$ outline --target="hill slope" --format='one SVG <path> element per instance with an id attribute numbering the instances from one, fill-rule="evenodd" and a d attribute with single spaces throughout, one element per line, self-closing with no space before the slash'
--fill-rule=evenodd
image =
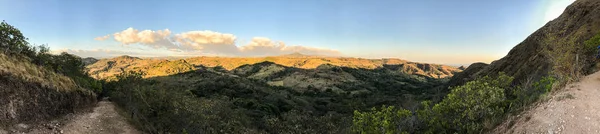
<path id="1" fill-rule="evenodd" d="M 324 57 L 314 56 L 308 56 L 296 53 L 294 54 L 271 57 L 252 57 L 244 58 L 222 57 L 201 57 L 189 58 L 184 60 L 146 59 L 124 56 L 108 59 L 102 59 L 93 64 L 86 66 L 89 70 L 90 75 L 98 79 L 108 78 L 125 71 L 139 71 L 146 72 L 147 77 L 164 76 L 197 69 L 193 67 L 201 66 L 210 67 L 215 67 L 220 66 L 227 70 L 233 70 L 244 65 L 254 64 L 267 61 L 287 67 L 291 67 L 305 69 L 314 69 L 323 64 L 329 64 L 337 66 L 354 68 L 367 69 L 387 68 L 404 73 L 431 77 L 438 78 L 451 77 L 454 73 L 462 71 L 458 68 L 444 65 L 412 62 L 398 59 L 373 59 L 351 58 Z M 159 69 L 156 67 L 162 67 Z"/>
<path id="2" fill-rule="evenodd" d="M 74 81 L 69 78 L 33 64 L 26 60 L 16 58 L 16 56 L 10 57 L 0 53 L 0 115 L 7 115 L 5 116 L 0 116 L 0 131 L 4 128 L 8 130 L 12 130 L 15 124 L 24 123 L 34 123 L 61 116 L 75 111 L 80 109 L 89 107 L 94 104 L 96 99 L 94 94 L 89 90 L 83 89 L 76 85 Z"/>
<path id="3" fill-rule="evenodd" d="M 514 76 L 516 83 L 521 83 L 530 78 L 535 79 L 548 74 L 552 70 L 554 57 L 547 53 L 557 53 L 567 59 L 563 60 L 572 63 L 560 62 L 556 64 L 576 65 L 582 69 L 573 69 L 585 74 L 589 74 L 593 71 L 590 65 L 589 59 L 595 56 L 592 54 L 586 54 L 582 51 L 591 51 L 585 50 L 568 51 L 564 49 L 582 47 L 584 41 L 590 38 L 600 32 L 600 0 L 577 0 L 565 10 L 563 14 L 554 20 L 549 22 L 541 28 L 536 31 L 523 41 L 512 49 L 505 57 L 493 62 L 488 66 L 473 72 L 455 77 L 452 81 L 456 81 L 451 86 L 461 85 L 468 81 L 481 76 L 497 74 L 499 72 L 504 72 L 509 75 Z M 578 60 L 583 63 L 574 63 Z M 575 55 L 578 55 L 577 59 Z"/>

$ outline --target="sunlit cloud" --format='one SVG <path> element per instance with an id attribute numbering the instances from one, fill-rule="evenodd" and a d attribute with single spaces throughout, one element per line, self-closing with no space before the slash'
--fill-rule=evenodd
<path id="1" fill-rule="evenodd" d="M 297 52 L 309 55 L 319 55 L 334 56 L 338 56 L 342 54 L 336 50 L 319 48 L 300 46 L 288 46 L 283 42 L 279 41 L 279 42 L 272 41 L 271 39 L 264 37 L 254 37 L 250 43 L 244 46 L 240 47 L 241 54 L 255 56 L 278 55 L 287 54 Z"/>
<path id="2" fill-rule="evenodd" d="M 106 40 L 110 38 L 110 34 L 108 35 L 102 36 L 94 38 L 94 40 L 102 41 Z"/>
<path id="3" fill-rule="evenodd" d="M 144 45 L 158 49 L 162 48 L 171 49 L 169 50 L 175 49 L 178 47 L 171 41 L 169 39 L 171 32 L 169 29 L 154 31 L 150 30 L 146 30 L 140 31 L 131 27 L 127 29 L 113 34 L 115 40 L 123 44 L 124 45 L 139 44 Z"/>
<path id="4" fill-rule="evenodd" d="M 297 45 L 289 46 L 280 41 L 274 41 L 265 37 L 255 37 L 245 45 L 238 46 L 237 38 L 235 35 L 228 33 L 222 33 L 208 30 L 202 31 L 190 31 L 172 35 L 169 29 L 155 31 L 151 30 L 145 30 L 141 31 L 130 27 L 125 30 L 113 34 L 114 40 L 121 43 L 123 46 L 139 44 L 138 45 L 148 46 L 153 49 L 160 50 L 165 50 L 185 55 L 193 54 L 214 55 L 245 56 L 270 56 L 286 54 L 297 52 L 310 55 L 337 56 L 342 55 L 339 51 L 330 49 L 322 48 L 309 47 Z M 101 38 L 109 38 L 104 36 Z"/>
<path id="5" fill-rule="evenodd" d="M 222 33 L 211 31 L 205 30 L 207 31 L 190 31 L 175 35 L 174 40 L 179 44 L 182 51 L 201 51 L 207 53 L 216 53 L 235 54 L 238 52 L 238 48 L 235 45 L 236 41 L 236 37 L 232 34 L 226 33 Z"/>

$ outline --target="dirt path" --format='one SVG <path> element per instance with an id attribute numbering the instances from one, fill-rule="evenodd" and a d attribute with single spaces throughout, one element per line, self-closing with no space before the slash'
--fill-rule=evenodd
<path id="1" fill-rule="evenodd" d="M 118 114 L 115 108 L 114 104 L 108 101 L 100 101 L 97 106 L 93 110 L 92 112 L 84 113 L 79 114 L 66 117 L 65 121 L 61 121 L 62 123 L 48 123 L 51 125 L 45 125 L 45 127 L 35 129 L 28 132 L 30 134 L 64 133 L 65 134 L 137 134 L 141 133 L 132 126 L 128 124 L 124 118 Z"/>
<path id="2" fill-rule="evenodd" d="M 513 121 L 507 122 L 498 127 L 494 133 L 514 133 L 518 134 L 531 133 L 547 133 L 552 134 L 556 133 L 575 134 L 600 134 L 600 72 L 595 73 L 585 77 L 579 82 L 571 84 L 561 91 L 557 93 L 549 100 L 540 104 L 528 111 L 515 118 Z"/>

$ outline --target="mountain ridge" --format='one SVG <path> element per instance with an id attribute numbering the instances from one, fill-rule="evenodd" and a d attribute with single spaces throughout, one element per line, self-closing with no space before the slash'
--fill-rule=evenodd
<path id="1" fill-rule="evenodd" d="M 245 58 L 237 57 L 212 57 L 202 56 L 176 60 L 160 59 L 149 59 L 127 56 L 121 56 L 113 58 L 101 59 L 91 64 L 86 66 L 90 75 L 98 79 L 110 77 L 128 70 L 147 70 L 161 63 L 165 63 L 181 61 L 171 68 L 181 68 L 173 72 L 162 73 L 161 75 L 149 74 L 151 76 L 161 76 L 193 70 L 197 67 L 201 66 L 208 67 L 221 67 L 226 70 L 230 71 L 245 65 L 251 65 L 264 62 L 271 62 L 286 67 L 290 67 L 306 69 L 315 69 L 319 66 L 325 64 L 330 64 L 335 66 L 366 69 L 388 68 L 407 73 L 412 74 L 437 78 L 443 78 L 453 76 L 453 74 L 462 71 L 456 67 L 444 65 L 426 63 L 412 62 L 401 59 L 390 58 L 376 59 L 333 57 L 309 56 L 298 53 L 293 53 L 291 58 L 287 55 L 268 57 L 249 57 Z M 166 67 L 163 71 L 168 71 L 170 67 Z"/>

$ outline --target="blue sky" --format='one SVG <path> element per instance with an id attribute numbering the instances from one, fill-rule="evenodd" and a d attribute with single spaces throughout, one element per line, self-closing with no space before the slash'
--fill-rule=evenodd
<path id="1" fill-rule="evenodd" d="M 232 0 L 198 1 L 191 0 L 175 1 L 133 0 L 0 0 L 0 18 L 17 27 L 30 39 L 30 43 L 47 44 L 55 51 L 66 51 L 82 56 L 107 57 L 125 54 L 141 56 L 255 56 L 278 55 L 286 53 L 297 52 L 312 54 L 369 58 L 400 58 L 414 61 L 450 64 L 466 64 L 474 62 L 490 62 L 506 55 L 510 49 L 548 21 L 558 16 L 573 0 L 382 0 L 302 0 L 292 1 L 270 0 Z M 150 30 L 143 34 L 138 34 L 145 30 Z"/>

